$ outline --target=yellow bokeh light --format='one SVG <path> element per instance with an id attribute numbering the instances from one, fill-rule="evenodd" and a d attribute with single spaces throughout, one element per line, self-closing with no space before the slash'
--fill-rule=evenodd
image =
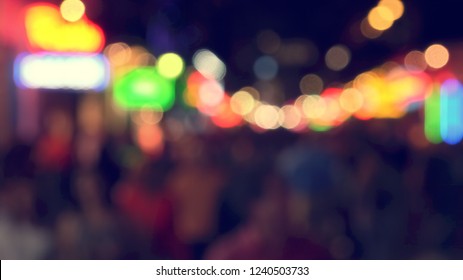
<path id="1" fill-rule="evenodd" d="M 282 117 L 283 116 L 281 121 L 281 126 L 287 129 L 294 129 L 298 127 L 301 123 L 302 121 L 302 117 L 300 112 L 296 106 L 292 105 L 286 105 L 281 108 Z"/>
<path id="2" fill-rule="evenodd" d="M 69 22 L 73 22 L 77 21 L 81 19 L 85 12 L 85 6 L 83 2 L 79 0 L 64 0 L 60 6 L 60 12 L 63 18 Z"/>
<path id="3" fill-rule="evenodd" d="M 300 110 L 302 110 L 302 107 L 305 100 L 309 95 L 301 95 L 295 100 L 294 105 Z"/>
<path id="4" fill-rule="evenodd" d="M 254 117 L 255 122 L 260 128 L 265 129 L 276 129 L 281 125 L 280 120 L 281 122 L 281 117 L 279 108 L 275 106 L 271 105 L 263 104 L 265 105 L 261 105 L 255 110 Z"/>
<path id="5" fill-rule="evenodd" d="M 349 88 L 344 90 L 341 94 L 339 98 L 339 103 L 342 109 L 347 112 L 350 113 L 354 113 L 359 110 L 362 106 L 364 101 L 362 93 L 356 89 L 352 88 Z"/>
<path id="6" fill-rule="evenodd" d="M 404 12 L 404 4 L 399 0 L 381 0 L 378 5 L 378 6 L 382 6 L 388 8 L 392 13 L 394 21 L 395 20 L 399 19 L 403 14 Z"/>
<path id="7" fill-rule="evenodd" d="M 444 67 L 448 62 L 449 60 L 449 53 L 447 49 L 447 48 L 442 45 L 438 44 L 435 44 L 428 47 L 425 52 L 425 59 L 427 64 L 431 67 L 437 69 Z"/>
<path id="8" fill-rule="evenodd" d="M 230 102 L 231 110 L 235 113 L 242 116 L 246 115 L 252 112 L 256 103 L 254 98 L 250 93 L 246 91 L 241 90 L 237 92 L 231 97 Z"/>
<path id="9" fill-rule="evenodd" d="M 339 102 L 336 99 L 332 98 L 324 98 L 323 100 L 326 105 L 326 108 L 324 112 L 319 118 L 319 125 L 330 125 L 328 126 L 339 124 L 336 120 L 341 117 L 341 110 Z"/>
<path id="10" fill-rule="evenodd" d="M 131 58 L 132 54 L 131 48 L 126 44 L 121 42 L 117 43 L 114 43 L 109 45 L 105 48 L 104 52 L 112 66 L 121 66 L 129 62 Z"/>
<path id="11" fill-rule="evenodd" d="M 183 71 L 184 67 L 184 62 L 182 58 L 178 55 L 174 53 L 167 53 L 162 55 L 159 59 L 157 64 L 157 68 L 160 74 L 165 77 L 171 79 L 177 78 Z"/>
<path id="12" fill-rule="evenodd" d="M 367 18 L 370 25 L 372 27 L 377 30 L 383 31 L 389 29 L 392 25 L 394 21 L 394 15 L 393 13 L 388 7 L 384 6 L 377 6 L 372 9 L 369 13 Z"/>
<path id="13" fill-rule="evenodd" d="M 312 119 L 320 118 L 325 113 L 327 109 L 327 105 L 325 101 L 321 96 L 315 95 L 310 95 L 305 98 L 302 104 L 302 109 L 303 113 L 307 118 Z"/>

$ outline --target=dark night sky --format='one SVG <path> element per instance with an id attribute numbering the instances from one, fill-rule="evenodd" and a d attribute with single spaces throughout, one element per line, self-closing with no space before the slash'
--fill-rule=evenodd
<path id="1" fill-rule="evenodd" d="M 351 27 L 365 17 L 370 9 L 377 4 L 378 0 L 320 0 L 316 1 L 290 0 L 127 0 L 107 1 L 101 0 L 101 13 L 93 18 L 103 27 L 107 35 L 108 43 L 119 41 L 144 45 L 155 54 L 171 48 L 189 59 L 198 48 L 208 48 L 214 51 L 229 65 L 237 50 L 243 46 L 254 42 L 256 36 L 262 29 L 271 29 L 277 32 L 283 39 L 304 38 L 312 40 L 317 46 L 322 54 L 332 45 L 341 43 L 347 45 L 352 50 L 352 61 L 348 70 L 332 78 L 347 82 L 355 73 L 372 68 L 395 56 L 414 49 L 423 49 L 433 42 L 449 43 L 463 38 L 463 29 L 459 21 L 463 14 L 462 1 L 456 0 L 411 0 L 403 1 L 405 5 L 405 14 L 378 40 L 368 40 L 360 43 L 352 42 Z M 157 52 L 156 45 L 152 40 L 159 35 L 150 35 L 153 25 L 168 30 L 171 45 Z M 187 47 L 179 42 L 194 33 L 196 37 L 190 40 Z M 91 18 L 91 1 L 85 1 Z M 316 72 L 321 69 L 303 69 Z"/>
<path id="2" fill-rule="evenodd" d="M 141 37 L 145 36 L 147 24 L 150 18 L 162 13 L 168 14 L 179 25 L 198 24 L 203 25 L 209 35 L 205 44 L 217 44 L 222 40 L 229 42 L 244 37 L 252 37 L 259 29 L 272 28 L 284 37 L 302 36 L 311 38 L 320 43 L 329 43 L 338 41 L 341 34 L 346 29 L 347 25 L 367 14 L 368 10 L 376 4 L 377 0 L 358 0 L 354 1 L 338 0 L 302 1 L 298 0 L 162 0 L 119 0 L 117 1 L 102 1 L 102 13 L 99 20 L 110 36 L 130 35 Z M 404 18 L 411 17 L 417 24 L 421 25 L 417 40 L 421 41 L 459 37 L 463 35 L 463 30 L 459 25 L 459 20 L 463 14 L 462 3 L 458 0 L 442 0 L 438 1 L 422 0 L 405 0 L 406 12 Z"/>

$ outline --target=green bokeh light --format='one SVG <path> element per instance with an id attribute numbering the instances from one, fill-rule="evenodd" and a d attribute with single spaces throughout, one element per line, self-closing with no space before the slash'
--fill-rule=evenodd
<path id="1" fill-rule="evenodd" d="M 442 142 L 442 138 L 440 133 L 441 129 L 441 124 L 440 95 L 440 85 L 436 84 L 432 87 L 432 91 L 429 96 L 427 96 L 425 100 L 424 111 L 424 130 L 426 138 L 432 143 L 436 144 Z"/>
<path id="2" fill-rule="evenodd" d="M 114 99 L 117 105 L 128 110 L 135 110 L 143 108 L 150 108 L 154 110 L 168 111 L 173 105 L 175 100 L 175 81 L 169 80 L 159 75 L 154 68 L 148 67 L 144 68 L 138 68 L 131 71 L 115 82 L 114 87 Z"/>
<path id="3" fill-rule="evenodd" d="M 310 124 L 309 127 L 312 130 L 316 132 L 325 132 L 331 130 L 332 126 L 327 126 L 314 124 Z"/>

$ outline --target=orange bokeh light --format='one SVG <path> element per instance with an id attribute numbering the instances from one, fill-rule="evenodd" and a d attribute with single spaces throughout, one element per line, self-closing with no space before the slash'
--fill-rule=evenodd
<path id="1" fill-rule="evenodd" d="M 217 108 L 217 114 L 213 116 L 211 116 L 211 121 L 217 126 L 223 128 L 230 128 L 238 126 L 242 123 L 242 117 L 234 112 L 233 111 L 230 104 L 230 97 L 226 94 L 225 94 L 220 105 Z"/>

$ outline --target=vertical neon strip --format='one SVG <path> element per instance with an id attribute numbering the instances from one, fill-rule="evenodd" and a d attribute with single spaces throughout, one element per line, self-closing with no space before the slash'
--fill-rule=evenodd
<path id="1" fill-rule="evenodd" d="M 441 127 L 440 122 L 441 124 L 440 99 L 440 85 L 435 83 L 432 87 L 430 94 L 425 100 L 424 105 L 424 129 L 425 135 L 429 142 L 437 144 L 442 142 L 441 131 Z"/>
<path id="2" fill-rule="evenodd" d="M 441 99 L 440 103 L 441 115 L 441 135 L 443 140 L 448 144 L 456 144 L 462 140 L 463 136 L 463 87 L 460 82 L 455 79 L 449 79 L 444 82 L 441 87 Z"/>

